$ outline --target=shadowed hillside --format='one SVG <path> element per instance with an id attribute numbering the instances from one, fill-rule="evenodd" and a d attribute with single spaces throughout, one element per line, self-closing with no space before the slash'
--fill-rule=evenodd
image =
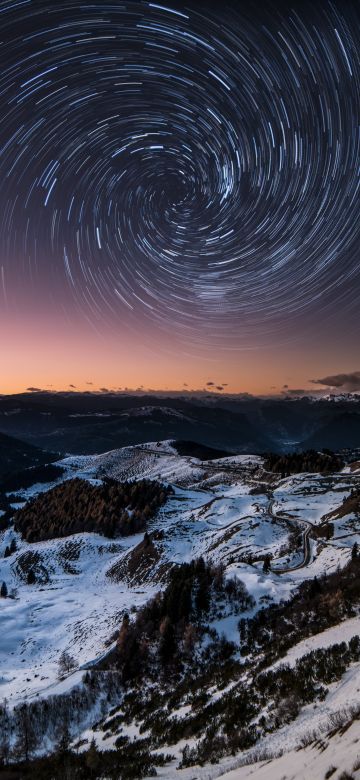
<path id="1" fill-rule="evenodd" d="M 20 441 L 10 436 L 0 433 L 0 480 L 2 481 L 19 471 L 22 471 L 30 467 L 39 466 L 52 460 L 56 460 L 58 456 L 53 453 L 45 452 L 37 447 L 26 442 Z"/>

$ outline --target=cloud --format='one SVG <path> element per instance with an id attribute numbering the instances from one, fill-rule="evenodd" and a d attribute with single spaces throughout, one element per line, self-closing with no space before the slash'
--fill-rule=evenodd
<path id="1" fill-rule="evenodd" d="M 224 390 L 224 388 L 228 386 L 228 383 L 222 382 L 218 384 L 217 385 L 215 381 L 209 381 L 211 380 L 207 381 L 205 387 L 208 388 L 212 388 L 215 390 L 220 391 L 220 392 Z"/>
<path id="2" fill-rule="evenodd" d="M 101 389 L 100 387 L 100 392 L 104 393 L 108 393 L 111 391 L 107 388 L 103 387 Z"/>
<path id="3" fill-rule="evenodd" d="M 36 387 L 29 387 L 25 389 L 27 390 L 25 391 L 35 393 L 39 392 L 43 392 L 44 391 L 40 388 Z"/>
<path id="4" fill-rule="evenodd" d="M 284 389 L 288 389 L 288 385 L 286 384 L 284 384 L 283 387 Z"/>
<path id="5" fill-rule="evenodd" d="M 284 396 L 300 396 L 309 395 L 309 391 L 308 391 L 304 389 L 288 389 L 284 391 L 282 391 Z"/>
<path id="6" fill-rule="evenodd" d="M 69 384 L 69 387 L 75 389 L 76 389 L 76 386 L 73 384 Z"/>
<path id="7" fill-rule="evenodd" d="M 93 385 L 93 382 L 89 381 L 87 381 L 86 384 L 89 385 Z"/>
<path id="8" fill-rule="evenodd" d="M 347 392 L 360 391 L 360 371 L 354 371 L 354 372 L 331 375 L 318 379 L 313 379 L 309 381 L 313 384 L 320 385 L 332 388 L 340 389 Z"/>

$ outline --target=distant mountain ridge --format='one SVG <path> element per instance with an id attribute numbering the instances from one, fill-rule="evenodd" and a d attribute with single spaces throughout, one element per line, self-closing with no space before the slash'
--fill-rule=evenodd
<path id="1" fill-rule="evenodd" d="M 62 393 L 27 393 L 14 396 L 0 396 L 0 432 L 23 440 L 40 448 L 65 453 L 92 454 L 148 441 L 165 440 L 195 441 L 216 449 L 241 453 L 261 453 L 266 451 L 287 452 L 291 450 L 328 447 L 334 449 L 358 446 L 360 418 L 360 397 L 355 394 L 343 394 L 320 399 L 316 397 L 262 398 L 212 395 L 202 397 L 128 394 Z"/>

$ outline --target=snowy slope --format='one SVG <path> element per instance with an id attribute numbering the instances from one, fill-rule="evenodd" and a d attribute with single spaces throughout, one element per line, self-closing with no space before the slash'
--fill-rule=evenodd
<path id="1" fill-rule="evenodd" d="M 323 526 L 327 517 L 360 482 L 360 470 L 347 467 L 341 473 L 324 477 L 317 474 L 303 474 L 283 479 L 264 473 L 262 458 L 255 456 L 235 456 L 209 461 L 179 455 L 170 441 L 123 448 L 96 456 L 70 456 L 60 462 L 66 472 L 59 481 L 77 476 L 96 482 L 106 475 L 120 480 L 157 479 L 173 485 L 174 493 L 147 526 L 159 556 L 151 569 L 132 570 L 134 552 L 144 535 L 112 540 L 93 534 L 78 534 L 65 538 L 31 544 L 24 543 L 12 528 L 0 533 L 0 582 L 5 580 L 12 598 L 0 599 L 0 700 L 6 697 L 11 705 L 40 696 L 63 692 L 80 683 L 84 670 L 112 646 L 124 612 L 143 604 L 166 583 L 166 576 L 172 565 L 203 556 L 206 560 L 224 564 L 227 576 L 236 576 L 243 581 L 256 602 L 253 612 L 266 604 L 286 599 L 302 580 L 334 570 L 348 561 L 353 542 L 360 539 L 360 522 L 355 516 L 346 516 L 334 522 L 334 535 L 330 538 L 309 538 L 309 560 L 304 555 L 305 535 L 309 530 Z M 338 741 L 336 736 L 329 741 L 327 757 L 314 746 L 290 754 L 287 766 L 285 755 L 264 766 L 236 767 L 233 759 L 224 760 L 219 767 L 177 770 L 176 765 L 157 770 L 162 778 L 215 778 L 229 768 L 228 778 L 282 778 L 323 777 L 331 762 L 323 767 Z M 279 750 L 295 748 L 309 729 L 320 729 L 325 733 L 331 714 L 359 699 L 360 671 L 356 664 L 340 683 L 334 685 L 324 704 L 306 707 L 294 722 L 269 742 Z M 326 647 L 360 633 L 359 617 L 355 617 L 341 625 L 298 643 L 279 663 L 292 663 L 315 647 Z M 225 616 L 214 623 L 215 629 L 237 643 L 239 614 Z M 58 681 L 58 659 L 64 649 L 75 657 L 77 668 L 65 681 Z M 19 504 L 53 485 L 34 485 L 15 496 Z M 41 573 L 41 583 L 29 586 L 25 578 L 30 564 Z M 17 552 L 6 558 L 2 558 L 13 537 L 17 543 Z M 272 572 L 263 573 L 264 554 L 272 555 Z M 307 761 L 312 761 L 320 774 L 307 774 Z M 178 758 L 183 744 L 173 747 Z M 351 762 L 356 756 L 355 748 L 351 753 Z M 347 733 L 359 727 L 356 722 Z"/>
<path id="2" fill-rule="evenodd" d="M 304 578 L 329 570 L 346 561 L 355 536 L 337 533 L 329 542 L 313 543 L 313 556 L 308 566 L 279 575 L 275 572 L 264 576 L 262 569 L 263 555 L 268 553 L 281 563 L 288 543 L 289 527 L 283 521 L 275 522 L 270 514 L 268 486 L 264 483 L 261 458 L 241 455 L 205 462 L 189 457 L 181 457 L 169 441 L 124 448 L 97 456 L 69 456 L 60 463 L 65 469 L 65 478 L 79 476 L 96 482 L 105 475 L 124 480 L 145 477 L 162 480 L 174 486 L 174 494 L 149 525 L 149 533 L 161 533 L 161 542 L 158 546 L 163 572 L 171 565 L 201 556 L 225 564 L 227 572 L 242 579 L 260 607 L 265 602 L 287 597 L 294 586 Z M 72 537 L 29 545 L 17 537 L 18 551 L 0 562 L 0 580 L 4 580 L 16 598 L 0 600 L 0 628 L 6 639 L 0 647 L 0 695 L 14 701 L 45 690 L 56 682 L 58 657 L 62 649 L 70 649 L 80 666 L 88 664 L 106 645 L 119 624 L 121 614 L 133 604 L 143 604 L 162 584 L 162 578 L 154 574 L 134 581 L 126 574 L 128 557 L 142 539 L 142 535 L 113 541 L 91 534 L 79 534 Z M 327 512 L 335 507 L 359 480 L 358 473 L 347 471 L 324 479 L 318 475 L 300 475 L 280 481 L 273 491 L 273 514 L 282 513 L 317 524 Z M 46 574 L 42 585 L 27 586 L 23 568 L 35 553 Z M 53 485 L 36 485 L 21 492 L 18 503 L 47 489 Z M 15 534 L 10 530 L 0 533 L 0 557 Z M 220 627 L 233 639 L 235 622 Z M 265 493 L 252 492 L 262 484 Z M 111 574 L 117 570 L 122 572 L 121 579 Z M 287 556 L 291 566 L 298 560 Z M 349 518 L 342 518 L 343 528 Z"/>
<path id="3" fill-rule="evenodd" d="M 353 780 L 360 780 L 360 721 L 356 720 L 346 729 L 345 733 L 340 729 L 333 735 L 325 735 L 314 743 L 303 749 L 295 749 L 285 753 L 279 758 L 265 760 L 218 775 L 212 777 L 220 777 L 224 780 L 320 780 L 330 776 L 335 780 L 340 780 L 341 776 L 346 772 L 345 778 L 353 778 Z"/>
<path id="4" fill-rule="evenodd" d="M 14 703 L 40 692 L 45 693 L 57 680 L 59 656 L 62 650 L 68 650 L 74 656 L 79 666 L 89 662 L 105 648 L 107 641 L 119 624 L 121 614 L 132 606 L 144 603 L 158 588 L 154 585 L 149 584 L 140 591 L 129 589 L 126 583 L 115 583 L 105 576 L 111 563 L 122 557 L 128 548 L 141 540 L 142 536 L 116 542 L 91 534 L 79 534 L 68 538 L 30 545 L 25 545 L 18 541 L 19 549 L 17 553 L 1 562 L 1 578 L 8 583 L 8 587 L 16 589 L 14 598 L 2 599 L 0 603 L 0 623 L 2 640 L 0 644 L 0 696 Z M 23 556 L 34 553 L 41 558 L 41 564 L 48 578 L 44 584 L 28 586 L 24 580 L 22 566 Z M 6 543 L 9 537 L 5 535 L 2 544 Z"/>

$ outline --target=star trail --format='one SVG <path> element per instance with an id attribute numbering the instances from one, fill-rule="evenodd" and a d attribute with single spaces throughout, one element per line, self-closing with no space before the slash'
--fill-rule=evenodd
<path id="1" fill-rule="evenodd" d="M 124 329 L 161 344 L 161 334 L 173 333 L 182 345 L 205 354 L 212 350 L 246 350 L 268 338 L 291 339 L 303 325 L 333 317 L 336 307 L 350 318 L 360 294 L 359 249 L 359 105 L 360 83 L 359 46 L 359 6 L 356 2 L 282 3 L 213 3 L 97 2 L 2 0 L 0 7 L 0 86 L 1 104 L 0 145 L 0 304 L 14 313 L 19 290 L 35 303 L 43 295 L 69 319 L 75 314 L 101 331 L 104 324 L 120 336 Z"/>

